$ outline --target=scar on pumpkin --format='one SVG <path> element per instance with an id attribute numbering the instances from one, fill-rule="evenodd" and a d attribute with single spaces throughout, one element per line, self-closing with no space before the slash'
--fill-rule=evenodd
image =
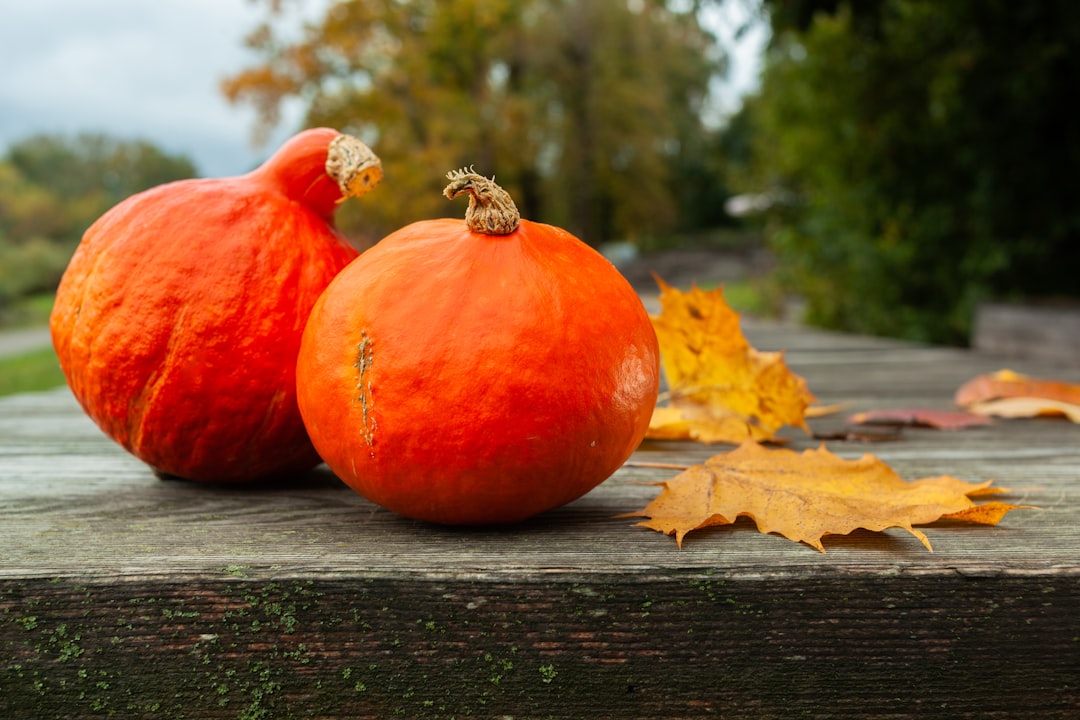
<path id="1" fill-rule="evenodd" d="M 353 365 L 357 370 L 356 396 L 355 400 L 360 403 L 362 412 L 363 436 L 369 446 L 373 445 L 373 438 L 374 424 L 370 414 L 371 410 L 371 383 L 367 376 L 370 371 L 373 360 L 373 353 L 371 339 L 367 336 L 366 331 L 361 331 L 361 342 L 357 344 L 357 358 Z"/>

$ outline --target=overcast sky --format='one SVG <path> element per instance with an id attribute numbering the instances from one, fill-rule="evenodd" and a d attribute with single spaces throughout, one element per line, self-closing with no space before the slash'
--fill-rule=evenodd
<path id="1" fill-rule="evenodd" d="M 257 61 L 243 46 L 243 37 L 265 16 L 265 4 L 245 0 L 0 0 L 0 152 L 11 142 L 39 133 L 103 132 L 122 139 L 146 139 L 169 152 L 187 155 L 205 177 L 246 173 L 294 130 L 300 115 L 291 113 L 292 126 L 282 126 L 267 147 L 254 147 L 251 140 L 255 114 L 245 106 L 230 106 L 219 91 L 221 79 Z M 736 59 L 734 84 L 737 89 L 753 86 L 758 70 L 755 58 L 765 33 L 753 33 Z M 329 0 L 305 0 L 310 12 L 318 12 Z M 731 24 L 732 17 L 717 16 L 721 35 Z"/>

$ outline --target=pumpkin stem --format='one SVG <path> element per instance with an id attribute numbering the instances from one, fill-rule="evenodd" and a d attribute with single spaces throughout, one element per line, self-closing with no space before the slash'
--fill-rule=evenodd
<path id="1" fill-rule="evenodd" d="M 250 179 L 263 184 L 310 209 L 331 224 L 338 205 L 349 196 L 359 197 L 376 186 L 383 175 L 380 160 L 365 144 L 332 128 L 320 127 L 304 130 L 291 137 L 266 161 L 247 175 Z"/>
<path id="2" fill-rule="evenodd" d="M 358 139 L 346 134 L 340 134 L 328 145 L 325 172 L 337 182 L 343 199 L 350 197 L 361 197 L 377 185 L 383 177 L 381 162 L 377 155 L 364 143 Z"/>
<path id="3" fill-rule="evenodd" d="M 464 193 L 469 194 L 469 203 L 465 216 L 467 226 L 471 232 L 492 235 L 504 235 L 512 233 L 519 225 L 520 215 L 510 195 L 492 180 L 482 176 L 469 168 L 447 173 L 450 183 L 444 190 L 444 195 L 452 200 Z"/>

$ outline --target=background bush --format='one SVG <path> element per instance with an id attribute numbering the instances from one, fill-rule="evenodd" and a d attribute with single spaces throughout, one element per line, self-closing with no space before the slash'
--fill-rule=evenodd
<path id="1" fill-rule="evenodd" d="M 1080 128 L 1071 109 L 1080 78 L 1080 4 L 1060 2 L 1019 3 L 996 0 L 863 0 L 847 3 L 794 0 L 766 0 L 774 32 L 760 96 L 745 109 L 753 136 L 753 159 L 738 182 L 755 192 L 779 188 L 792 191 L 798 202 L 772 213 L 770 237 L 789 285 L 808 300 L 808 320 L 834 328 L 947 343 L 966 342 L 974 308 L 981 300 L 1080 295 L 1080 208 L 1074 187 L 1080 163 Z"/>
<path id="2" fill-rule="evenodd" d="M 196 175 L 193 163 L 184 157 L 169 155 L 147 142 L 114 139 L 100 134 L 85 134 L 72 137 L 45 135 L 31 137 L 11 145 L 0 161 L 0 323 L 8 321 L 17 300 L 38 293 L 50 293 L 55 289 L 71 255 L 87 227 L 108 209 L 129 195 L 159 184 Z"/>

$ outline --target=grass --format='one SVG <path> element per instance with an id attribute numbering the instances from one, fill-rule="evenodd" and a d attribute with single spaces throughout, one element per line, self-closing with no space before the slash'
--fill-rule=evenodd
<path id="1" fill-rule="evenodd" d="M 0 396 L 24 392 L 31 392 L 51 389 L 65 384 L 65 379 L 60 369 L 54 350 L 50 347 L 0 359 Z"/>
<path id="2" fill-rule="evenodd" d="M 737 314 L 767 318 L 780 318 L 783 314 L 784 293 L 773 278 L 767 276 L 717 284 L 704 283 L 697 287 L 709 291 L 722 286 L 725 301 Z"/>
<path id="3" fill-rule="evenodd" d="M 42 349 L 6 357 L 0 357 L 0 397 L 22 392 L 32 392 L 51 389 L 65 384 L 65 379 L 60 369 L 56 354 L 50 346 Z M 0 310 L 0 330 L 47 325 L 55 296 L 51 293 L 42 293 L 18 299 Z"/>
<path id="4" fill-rule="evenodd" d="M 0 306 L 0 329 L 9 328 L 26 327 L 47 324 L 54 300 L 54 295 L 50 293 L 41 293 L 16 299 L 6 306 Z"/>
<path id="5" fill-rule="evenodd" d="M 759 283 L 742 281 L 738 282 L 722 283 L 724 298 L 732 309 L 741 314 L 764 315 L 769 313 L 769 305 Z"/>

